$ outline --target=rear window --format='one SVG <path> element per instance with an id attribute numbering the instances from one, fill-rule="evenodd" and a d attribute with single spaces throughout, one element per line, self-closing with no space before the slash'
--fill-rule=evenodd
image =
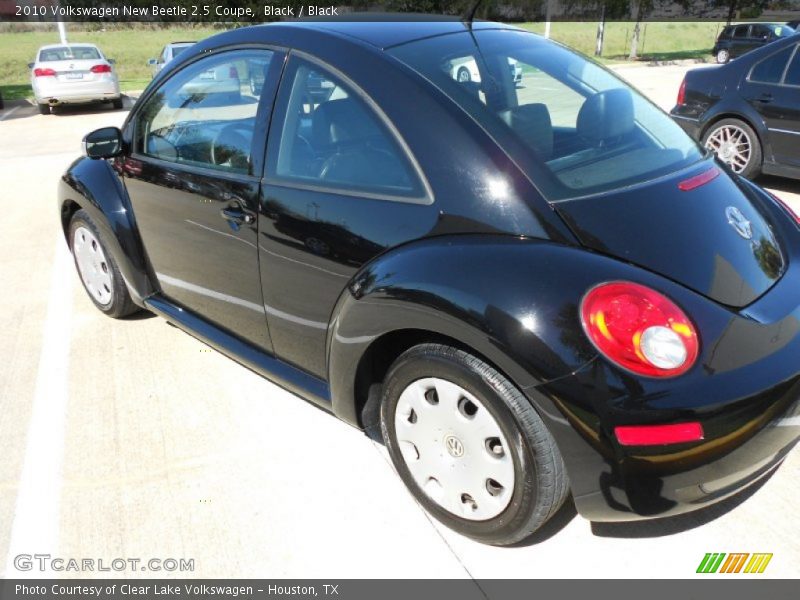
<path id="1" fill-rule="evenodd" d="M 38 61 L 43 62 L 75 60 L 96 60 L 101 58 L 97 48 L 89 46 L 63 46 L 44 49 L 40 51 Z"/>
<path id="2" fill-rule="evenodd" d="M 701 150 L 669 117 L 607 70 L 563 47 L 526 32 L 500 30 L 453 34 L 414 42 L 393 48 L 390 52 L 423 75 L 475 119 L 526 172 L 550 202 L 605 192 L 643 182 L 689 166 L 703 157 Z"/>

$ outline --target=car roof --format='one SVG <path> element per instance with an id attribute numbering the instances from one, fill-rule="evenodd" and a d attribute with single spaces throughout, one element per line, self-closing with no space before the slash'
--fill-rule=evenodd
<path id="1" fill-rule="evenodd" d="M 171 42 L 166 45 L 169 46 L 180 46 L 184 45 L 189 46 L 194 44 L 198 42 L 195 41 L 183 41 L 179 42 Z"/>
<path id="2" fill-rule="evenodd" d="M 343 17 L 330 19 L 285 21 L 263 25 L 263 27 L 285 27 L 326 32 L 354 38 L 380 48 L 387 48 L 420 39 L 453 33 L 469 31 L 471 27 L 457 17 L 449 17 L 436 15 L 363 13 L 351 13 Z M 490 29 L 519 29 L 513 26 L 485 21 L 474 21 L 471 26 L 473 30 Z"/>
<path id="3" fill-rule="evenodd" d="M 39 48 L 39 50 L 51 49 L 52 48 L 75 47 L 91 47 L 99 49 L 96 44 L 88 43 L 82 43 L 69 43 L 63 44 L 61 43 L 44 45 Z"/>

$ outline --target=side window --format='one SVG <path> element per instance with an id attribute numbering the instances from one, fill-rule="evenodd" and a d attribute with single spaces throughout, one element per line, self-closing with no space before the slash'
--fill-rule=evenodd
<path id="1" fill-rule="evenodd" d="M 268 161 L 268 171 L 271 176 L 301 184 L 322 186 L 356 192 L 415 197 L 423 197 L 424 189 L 400 144 L 369 103 L 347 83 L 315 64 L 295 57 L 290 64 L 281 84 L 280 112 L 285 114 L 277 149 L 271 146 Z"/>
<path id="2" fill-rule="evenodd" d="M 257 112 L 265 75 L 274 53 L 266 50 L 237 50 L 203 58 L 189 65 L 165 82 L 146 102 L 137 115 L 135 139 L 135 151 L 140 154 L 165 161 L 245 174 L 250 172 L 251 152 Z"/>
<path id="3" fill-rule="evenodd" d="M 785 77 L 784 83 L 787 85 L 800 86 L 800 50 L 796 51 L 787 71 Z"/>
<path id="4" fill-rule="evenodd" d="M 758 40 L 763 40 L 767 39 L 771 36 L 772 30 L 768 27 L 764 25 L 752 25 L 750 37 L 760 39 Z"/>
<path id="5" fill-rule="evenodd" d="M 752 69 L 749 76 L 749 80 L 754 82 L 763 83 L 776 84 L 780 83 L 784 70 L 788 61 L 794 50 L 794 46 L 790 46 L 764 59 L 755 65 Z"/>
<path id="6" fill-rule="evenodd" d="M 738 26 L 734 29 L 733 36 L 734 39 L 744 39 L 748 37 L 749 27 L 750 26 L 745 25 L 741 26 Z"/>

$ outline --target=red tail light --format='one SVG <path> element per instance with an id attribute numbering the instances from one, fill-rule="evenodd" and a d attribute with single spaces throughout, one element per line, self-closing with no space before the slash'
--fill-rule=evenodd
<path id="1" fill-rule="evenodd" d="M 784 208 L 794 219 L 800 225 L 800 215 L 796 212 L 789 206 L 787 202 L 786 202 L 776 195 L 770 192 L 768 192 L 772 198 L 776 200 L 776 202 Z"/>
<path id="2" fill-rule="evenodd" d="M 229 78 L 234 79 L 238 79 L 239 77 L 238 71 L 236 67 L 235 66 L 231 66 L 229 70 Z"/>
<path id="3" fill-rule="evenodd" d="M 642 285 L 628 282 L 608 282 L 591 289 L 584 298 L 580 309 L 583 329 L 598 350 L 607 358 L 616 364 L 636 374 L 659 378 L 676 376 L 685 373 L 693 366 L 699 353 L 699 345 L 697 333 L 691 321 L 680 308 L 662 294 Z"/>
<path id="4" fill-rule="evenodd" d="M 677 105 L 684 105 L 685 103 L 686 81 L 685 77 L 681 83 L 678 93 L 677 98 Z"/>
<path id="5" fill-rule="evenodd" d="M 704 440 L 704 434 L 702 426 L 699 422 L 687 422 L 678 424 L 634 426 L 620 426 L 615 428 L 615 434 L 620 444 L 627 446 L 646 446 L 676 444 Z"/>
<path id="6" fill-rule="evenodd" d="M 111 73 L 112 69 L 110 65 L 104 64 L 99 64 L 101 65 L 96 65 L 92 67 L 90 69 L 92 73 Z"/>
<path id="7" fill-rule="evenodd" d="M 34 71 L 34 77 L 56 76 L 55 70 L 48 68 L 35 68 Z"/>
<path id="8" fill-rule="evenodd" d="M 680 182 L 678 186 L 681 191 L 690 191 L 707 183 L 713 180 L 720 175 L 720 170 L 716 167 L 711 167 L 711 168 L 695 176 Z"/>

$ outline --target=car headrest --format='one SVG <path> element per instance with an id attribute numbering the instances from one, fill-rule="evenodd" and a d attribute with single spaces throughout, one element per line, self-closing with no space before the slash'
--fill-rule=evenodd
<path id="1" fill-rule="evenodd" d="M 553 152 L 553 129 L 550 114 L 546 105 L 538 103 L 527 104 L 504 110 L 499 113 L 500 118 L 506 123 L 523 142 L 539 154 L 543 160 L 549 160 Z"/>
<path id="2" fill-rule="evenodd" d="M 585 101 L 579 112 L 576 125 L 578 134 L 594 145 L 598 145 L 631 132 L 634 128 L 634 118 L 633 99 L 629 90 L 622 88 L 616 88 L 596 93 Z"/>
<path id="3" fill-rule="evenodd" d="M 374 119 L 360 103 L 350 97 L 336 100 L 329 100 L 319 105 L 313 113 L 311 134 L 313 147 L 319 148 L 329 145 L 349 141 L 369 138 L 380 131 Z"/>

